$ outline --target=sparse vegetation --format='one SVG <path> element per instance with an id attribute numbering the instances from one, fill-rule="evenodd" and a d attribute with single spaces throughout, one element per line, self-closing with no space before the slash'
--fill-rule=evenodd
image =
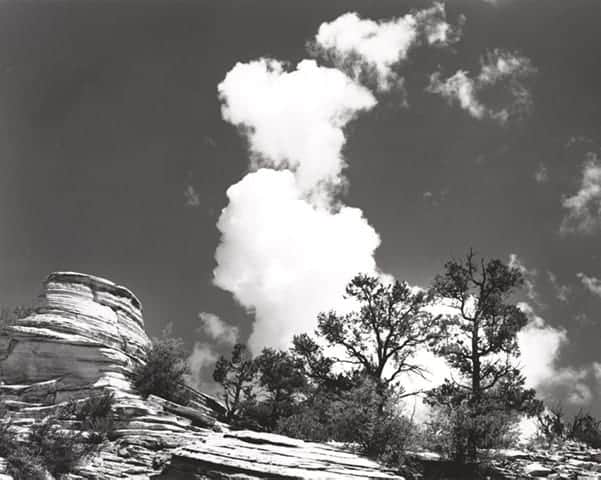
<path id="1" fill-rule="evenodd" d="M 0 423 L 0 456 L 6 458 L 9 473 L 17 480 L 39 480 L 46 479 L 46 472 L 58 477 L 73 470 L 77 464 L 96 449 L 98 444 L 108 437 L 112 430 L 112 411 L 114 399 L 112 392 L 106 392 L 99 396 L 90 398 L 80 402 L 70 402 L 42 420 L 34 423 L 26 434 L 21 437 L 17 434 L 12 418 L 6 409 L 2 407 L 2 419 Z M 64 422 L 70 420 L 80 421 L 67 427 Z"/>
<path id="2" fill-rule="evenodd" d="M 0 307 L 0 333 L 7 327 L 14 324 L 18 319 L 24 318 L 34 313 L 35 309 L 31 307 L 21 306 L 11 307 Z"/>
<path id="3" fill-rule="evenodd" d="M 494 447 L 497 440 L 500 444 L 504 436 L 499 428 L 520 413 L 535 415 L 541 411 L 542 405 L 535 397 L 535 391 L 524 387 L 525 379 L 515 365 L 515 358 L 519 352 L 517 341 L 517 332 L 528 323 L 526 316 L 511 300 L 515 290 L 523 285 L 522 273 L 498 260 L 478 261 L 471 250 L 463 261 L 447 261 L 443 273 L 436 277 L 432 289 L 433 293 L 457 312 L 440 320 L 443 333 L 432 345 L 435 352 L 443 357 L 459 373 L 458 378 L 446 380 L 441 386 L 430 391 L 428 395 L 428 402 L 435 407 L 439 407 L 439 415 L 448 415 L 449 430 L 454 448 L 452 458 L 459 463 L 475 461 L 478 449 Z"/>
<path id="4" fill-rule="evenodd" d="M 580 410 L 572 416 L 571 420 L 567 421 L 563 408 L 559 403 L 539 414 L 538 419 L 539 435 L 548 443 L 561 442 L 567 440 L 577 441 L 585 444 L 593 448 L 601 448 L 601 421 L 589 413 Z"/>
<path id="5" fill-rule="evenodd" d="M 272 431 L 307 440 L 345 442 L 362 453 L 399 468 L 405 465 L 406 446 L 419 444 L 443 454 L 457 465 L 476 462 L 478 451 L 512 445 L 516 438 L 516 425 L 521 414 L 541 415 L 542 407 L 533 390 L 524 387 L 525 381 L 514 360 L 518 353 L 516 334 L 527 322 L 526 315 L 514 304 L 513 295 L 523 284 L 522 273 L 498 260 L 478 261 L 471 251 L 463 261 L 449 261 L 429 291 L 421 291 L 401 282 L 386 282 L 376 277 L 358 275 L 349 284 L 345 293 L 359 305 L 355 311 L 342 315 L 332 311 L 320 314 L 315 335 L 297 334 L 289 351 L 266 349 L 253 360 L 240 344 L 234 348 L 231 359 L 220 358 L 213 378 L 222 384 L 230 422 L 234 425 Z M 414 359 L 415 352 L 426 348 L 445 358 L 458 374 L 456 378 L 446 380 L 441 386 L 426 392 L 433 416 L 425 427 L 419 429 L 402 410 L 402 399 L 419 392 L 405 391 L 400 382 L 406 374 L 423 374 L 422 368 Z M 594 441 L 599 424 L 587 416 L 581 414 L 572 435 Z M 457 314 L 435 316 L 429 306 L 437 300 Z"/>
<path id="6" fill-rule="evenodd" d="M 146 353 L 146 361 L 135 368 L 133 375 L 133 383 L 138 392 L 145 397 L 151 394 L 185 405 L 189 402 L 190 396 L 189 392 L 185 387 L 185 377 L 189 372 L 189 367 L 186 360 L 186 356 L 183 339 L 170 337 L 170 328 L 167 327 L 160 338 L 154 338 L 151 346 Z"/>

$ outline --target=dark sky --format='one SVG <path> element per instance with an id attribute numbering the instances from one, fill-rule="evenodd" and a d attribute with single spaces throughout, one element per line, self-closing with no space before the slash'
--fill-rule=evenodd
<path id="1" fill-rule="evenodd" d="M 156 335 L 168 321 L 190 344 L 197 337 L 198 311 L 213 312 L 249 334 L 250 318 L 229 294 L 211 285 L 215 250 L 220 240 L 215 223 L 227 202 L 225 191 L 249 170 L 245 140 L 221 118 L 217 87 L 234 64 L 266 56 L 294 62 L 306 57 L 305 43 L 314 36 L 320 24 L 352 10 L 366 18 L 385 19 L 432 5 L 425 1 L 307 1 L 255 0 L 185 1 L 5 0 L 0 3 L 0 262 L 0 302 L 6 305 L 27 304 L 39 292 L 44 277 L 53 270 L 73 270 L 105 276 L 132 289 L 142 299 L 148 331 Z M 448 257 L 461 255 L 470 247 L 489 257 L 508 258 L 512 252 L 532 271 L 539 302 L 538 312 L 550 326 L 565 328 L 569 338 L 560 360 L 575 369 L 600 360 L 601 299 L 585 288 L 576 274 L 601 277 L 599 232 L 560 234 L 562 199 L 578 191 L 587 154 L 598 154 L 601 143 L 601 3 L 597 0 L 453 0 L 446 5 L 448 20 L 454 23 L 461 13 L 466 17 L 462 40 L 448 53 L 417 50 L 404 67 L 409 109 L 390 97 L 350 125 L 345 150 L 350 186 L 344 202 L 361 208 L 383 241 L 375 256 L 380 268 L 414 284 L 427 285 Z M 497 47 L 528 56 L 538 71 L 529 84 L 534 104 L 530 117 L 504 126 L 476 119 L 423 90 L 429 74 L 439 67 L 450 75 L 458 69 L 477 70 L 481 54 Z M 566 303 L 557 299 L 547 271 L 571 292 Z M 184 192 L 190 185 L 198 195 L 198 207 L 186 206 Z M 544 167 L 547 181 L 537 182 L 534 173 Z"/>

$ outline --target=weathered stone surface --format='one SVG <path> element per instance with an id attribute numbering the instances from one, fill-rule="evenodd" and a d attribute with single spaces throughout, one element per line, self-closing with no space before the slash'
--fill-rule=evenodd
<path id="1" fill-rule="evenodd" d="M 229 432 L 228 426 L 218 421 L 225 408 L 214 398 L 191 389 L 192 401 L 185 407 L 155 396 L 143 399 L 132 389 L 131 376 L 134 367 L 144 360 L 144 351 L 151 343 L 145 331 L 140 302 L 129 290 L 104 279 L 72 272 L 58 272 L 48 276 L 34 314 L 18 321 L 0 339 L 0 397 L 12 414 L 16 431 L 23 434 L 33 422 L 43 419 L 71 400 L 83 399 L 109 388 L 115 395 L 115 437 L 102 445 L 98 452 L 66 478 L 73 480 L 218 478 L 222 479 L 293 478 L 348 479 L 401 479 L 375 463 L 331 446 L 303 442 L 284 437 L 253 432 Z M 8 477 L 0 458 L 0 480 Z"/>
<path id="2" fill-rule="evenodd" d="M 163 473 L 153 478 L 160 480 L 203 478 L 229 478 L 225 474 L 247 479 L 275 478 L 280 479 L 329 479 L 346 480 L 369 479 L 400 479 L 392 471 L 384 469 L 375 462 L 359 457 L 334 446 L 307 442 L 273 434 L 260 433 L 249 431 L 239 431 L 224 433 L 211 433 L 203 441 L 181 447 L 174 451 L 171 462 Z"/>

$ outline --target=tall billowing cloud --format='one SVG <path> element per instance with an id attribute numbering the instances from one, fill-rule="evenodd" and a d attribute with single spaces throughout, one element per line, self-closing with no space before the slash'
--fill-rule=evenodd
<path id="1" fill-rule="evenodd" d="M 314 60 L 301 61 L 295 69 L 288 70 L 279 61 L 262 59 L 233 67 L 218 88 L 224 119 L 240 128 L 247 138 L 251 155 L 251 172 L 227 190 L 229 203 L 220 216 L 217 226 L 221 234 L 221 242 L 216 251 L 215 285 L 232 293 L 238 302 L 254 314 L 255 322 L 248 346 L 255 352 L 264 346 L 286 347 L 295 333 L 310 331 L 315 327 L 318 312 L 337 306 L 348 282 L 358 272 L 374 272 L 376 267 L 373 255 L 381 240 L 359 209 L 347 207 L 340 203 L 339 192 L 345 181 L 343 171 L 346 165 L 341 152 L 345 142 L 344 127 L 360 112 L 372 108 L 376 101 L 371 93 L 338 70 L 318 66 Z"/>
<path id="2" fill-rule="evenodd" d="M 447 23 L 444 3 L 435 3 L 431 8 L 397 18 L 379 21 L 360 18 L 357 13 L 347 13 L 330 22 L 322 23 L 314 40 L 314 46 L 319 54 L 332 60 L 336 66 L 347 71 L 356 79 L 366 74 L 372 77 L 378 90 L 387 91 L 401 85 L 402 81 L 393 67 L 407 59 L 410 49 L 419 44 L 446 45 L 457 41 L 460 35 L 460 27 L 454 27 Z"/>
<path id="3" fill-rule="evenodd" d="M 563 199 L 562 205 L 567 211 L 561 223 L 560 230 L 561 234 L 572 233 L 582 233 L 589 234 L 598 231 L 601 224 L 601 162 L 598 155 L 590 152 L 583 167 L 581 180 L 579 190 L 573 195 Z"/>
<path id="4" fill-rule="evenodd" d="M 340 187 L 344 180 L 342 174 L 345 164 L 341 151 L 345 141 L 343 128 L 359 111 L 371 109 L 377 102 L 368 90 L 358 85 L 337 69 L 320 67 L 314 60 L 302 60 L 293 71 L 286 71 L 283 64 L 275 60 L 261 59 L 248 63 L 238 63 L 218 86 L 219 97 L 223 103 L 222 114 L 225 120 L 240 127 L 246 134 L 252 155 L 252 167 L 286 168 L 294 172 L 298 188 L 305 194 L 321 200 L 328 200 L 328 193 L 331 187 Z"/>
<path id="5" fill-rule="evenodd" d="M 523 81 L 534 74 L 536 70 L 528 58 L 507 51 L 496 49 L 489 53 L 481 59 L 481 69 L 478 75 L 472 78 L 467 71 L 460 70 L 450 77 L 443 81 L 439 71 L 431 75 L 428 91 L 441 95 L 451 104 L 457 103 L 473 117 L 479 119 L 490 119 L 502 124 L 506 123 L 510 117 L 524 115 L 530 112 L 532 102 L 530 93 Z M 487 93 L 493 91 L 503 97 L 508 97 L 508 103 L 495 107 L 486 105 L 482 98 Z"/>
<path id="6" fill-rule="evenodd" d="M 318 312 L 334 308 L 340 300 L 344 287 L 356 272 L 368 272 L 376 270 L 373 254 L 379 243 L 379 237 L 363 216 L 359 209 L 343 207 L 337 212 L 315 206 L 305 200 L 292 172 L 263 169 L 248 175 L 227 190 L 229 204 L 219 219 L 218 228 L 222 234 L 222 241 L 216 253 L 215 285 L 232 292 L 241 304 L 254 311 L 256 320 L 249 344 L 254 351 L 265 345 L 287 346 L 293 334 L 313 330 Z"/>

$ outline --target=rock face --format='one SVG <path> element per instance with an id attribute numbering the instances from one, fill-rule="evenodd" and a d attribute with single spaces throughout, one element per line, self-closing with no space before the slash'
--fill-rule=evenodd
<path id="1" fill-rule="evenodd" d="M 190 389 L 192 400 L 186 408 L 153 395 L 143 400 L 132 388 L 131 374 L 135 366 L 144 360 L 144 353 L 151 343 L 145 331 L 140 301 L 127 289 L 102 278 L 70 272 L 58 272 L 48 276 L 34 314 L 19 320 L 0 336 L 0 399 L 10 410 L 16 426 L 24 432 L 34 422 L 52 413 L 67 401 L 85 398 L 107 389 L 113 391 L 116 399 L 114 408 L 116 428 L 114 438 L 102 445 L 98 452 L 68 477 L 73 480 L 136 479 L 194 479 L 211 478 L 228 479 L 291 478 L 350 479 L 402 479 L 375 463 L 327 445 L 308 443 L 279 436 L 246 432 L 229 432 L 228 426 L 219 422 L 224 412 L 223 406 L 212 397 Z M 5 478 L 5 465 L 0 458 L 0 478 Z"/>
<path id="2" fill-rule="evenodd" d="M 51 274 L 46 281 L 34 314 L 18 321 L 16 325 L 9 327 L 7 336 L 0 337 L 0 377 L 8 384 L 30 385 L 43 383 L 50 393 L 54 394 L 53 403 L 70 398 L 79 390 L 111 386 L 116 389 L 130 391 L 130 384 L 126 377 L 135 365 L 142 361 L 145 349 L 150 346 L 150 341 L 145 332 L 140 302 L 130 291 L 104 279 L 68 272 Z"/>

